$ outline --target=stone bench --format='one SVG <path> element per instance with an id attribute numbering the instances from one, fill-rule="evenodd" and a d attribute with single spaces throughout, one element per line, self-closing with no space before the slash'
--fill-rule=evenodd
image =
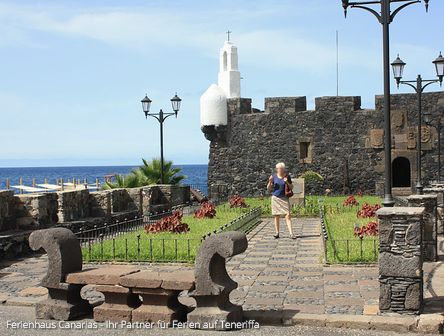
<path id="1" fill-rule="evenodd" d="M 170 324 L 174 321 L 185 322 L 187 314 L 189 311 L 188 307 L 180 303 L 178 299 L 179 293 L 185 290 L 189 291 L 195 288 L 195 277 L 193 271 L 161 272 L 144 271 L 121 277 L 119 281 L 120 285 L 131 289 L 133 293 L 142 296 L 142 305 L 132 312 L 132 322 L 154 322 L 161 321 Z"/>
<path id="2" fill-rule="evenodd" d="M 36 317 L 46 319 L 69 320 L 91 314 L 92 306 L 80 296 L 82 286 L 91 285 L 105 296 L 104 303 L 92 309 L 94 320 L 99 322 L 108 321 L 155 322 L 162 321 L 170 324 L 174 321 L 191 322 L 193 327 L 200 328 L 207 326 L 217 329 L 224 329 L 228 325 L 221 322 L 243 322 L 242 307 L 232 304 L 229 299 L 230 292 L 237 287 L 237 283 L 231 279 L 226 270 L 226 259 L 245 251 L 248 245 L 245 233 L 229 232 L 213 235 L 204 240 L 198 252 L 194 269 L 187 271 L 142 271 L 139 267 L 124 265 L 115 265 L 92 269 L 82 270 L 82 258 L 79 240 L 71 231 L 65 228 L 55 228 L 32 232 L 30 239 L 30 245 L 33 250 L 44 249 L 48 254 L 48 272 L 41 284 L 49 290 L 48 299 L 36 305 Z M 192 310 L 179 302 L 178 297 L 183 290 L 196 300 L 196 307 Z"/>
<path id="3" fill-rule="evenodd" d="M 73 285 L 94 285 L 94 289 L 104 295 L 104 303 L 94 308 L 93 313 L 94 320 L 98 322 L 111 321 L 131 321 L 131 314 L 133 309 L 139 307 L 141 302 L 138 296 L 132 293 L 131 289 L 119 286 L 120 277 L 141 271 L 140 269 L 132 266 L 120 265 L 87 270 L 68 274 L 66 278 L 66 282 Z"/>

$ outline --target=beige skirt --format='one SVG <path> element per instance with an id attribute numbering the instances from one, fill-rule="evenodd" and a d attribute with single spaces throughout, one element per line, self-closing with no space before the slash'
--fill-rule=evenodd
<path id="1" fill-rule="evenodd" d="M 271 203 L 272 215 L 286 215 L 290 213 L 290 203 L 288 198 L 286 197 L 280 197 L 272 196 L 271 199 Z"/>

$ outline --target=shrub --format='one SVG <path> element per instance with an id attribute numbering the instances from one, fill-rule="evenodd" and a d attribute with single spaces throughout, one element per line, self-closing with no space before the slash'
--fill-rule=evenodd
<path id="1" fill-rule="evenodd" d="M 324 179 L 324 177 L 320 174 L 314 171 L 308 170 L 309 171 L 305 171 L 300 177 L 304 179 L 307 184 L 319 181 L 323 181 Z"/>
<path id="2" fill-rule="evenodd" d="M 359 204 L 356 199 L 354 195 L 350 195 L 344 202 L 343 204 L 344 206 L 348 206 L 350 207 L 359 205 Z"/>
<path id="3" fill-rule="evenodd" d="M 246 203 L 244 198 L 238 195 L 233 195 L 235 196 L 231 196 L 229 200 L 230 208 L 247 208 L 248 206 Z"/>
<path id="4" fill-rule="evenodd" d="M 165 232 L 178 233 L 178 234 L 187 232 L 190 230 L 188 225 L 186 223 L 182 223 L 182 218 L 183 214 L 179 211 L 175 211 L 172 215 L 165 217 L 153 224 L 149 224 L 144 227 L 146 233 L 156 233 Z"/>
<path id="5" fill-rule="evenodd" d="M 381 207 L 379 204 L 371 205 L 367 203 L 364 203 L 362 206 L 361 210 L 358 211 L 357 216 L 359 218 L 368 218 L 375 217 L 376 215 L 376 211 L 380 209 Z"/>
<path id="6" fill-rule="evenodd" d="M 216 209 L 215 205 L 210 202 L 203 202 L 198 210 L 196 210 L 194 214 L 194 218 L 202 219 L 203 218 L 214 218 L 216 215 Z"/>
<path id="7" fill-rule="evenodd" d="M 367 224 L 367 225 L 360 227 L 356 224 L 355 223 L 354 231 L 354 235 L 357 236 L 362 239 L 365 235 L 370 236 L 377 236 L 379 232 L 379 223 L 376 221 L 372 221 Z"/>

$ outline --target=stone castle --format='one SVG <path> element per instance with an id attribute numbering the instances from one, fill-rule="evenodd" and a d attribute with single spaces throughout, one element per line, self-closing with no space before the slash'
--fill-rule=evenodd
<path id="1" fill-rule="evenodd" d="M 221 49 L 220 60 L 219 83 L 211 85 L 201 98 L 201 129 L 210 143 L 208 177 L 209 186 L 216 185 L 226 185 L 230 191 L 246 195 L 261 195 L 266 193 L 265 184 L 276 163 L 282 161 L 286 163 L 292 176 L 297 177 L 309 170 L 320 173 L 325 179 L 307 186 L 308 192 L 323 193 L 327 188 L 338 194 L 354 193 L 359 190 L 365 193 L 382 194 L 384 165 L 383 96 L 375 96 L 375 109 L 361 109 L 361 97 L 316 97 L 314 110 L 307 110 L 306 97 L 279 97 L 265 98 L 264 110 L 253 109 L 251 99 L 241 98 L 237 48 L 228 40 Z M 397 94 L 392 96 L 392 157 L 394 194 L 410 194 L 417 177 L 416 147 L 417 125 L 417 94 Z M 428 111 L 431 115 L 429 124 L 422 124 L 422 154 L 423 182 L 438 180 L 438 137 L 439 123 L 444 111 L 444 91 L 423 94 L 423 111 Z"/>

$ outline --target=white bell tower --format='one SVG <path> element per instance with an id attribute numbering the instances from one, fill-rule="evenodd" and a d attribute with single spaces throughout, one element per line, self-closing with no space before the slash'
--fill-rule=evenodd
<path id="1" fill-rule="evenodd" d="M 241 96 L 240 87 L 240 82 L 241 78 L 239 69 L 238 68 L 238 57 L 237 48 L 230 40 L 230 30 L 226 33 L 228 37 L 226 41 L 220 51 L 220 67 L 218 77 L 218 86 L 223 89 L 226 94 L 227 98 L 238 98 Z"/>

